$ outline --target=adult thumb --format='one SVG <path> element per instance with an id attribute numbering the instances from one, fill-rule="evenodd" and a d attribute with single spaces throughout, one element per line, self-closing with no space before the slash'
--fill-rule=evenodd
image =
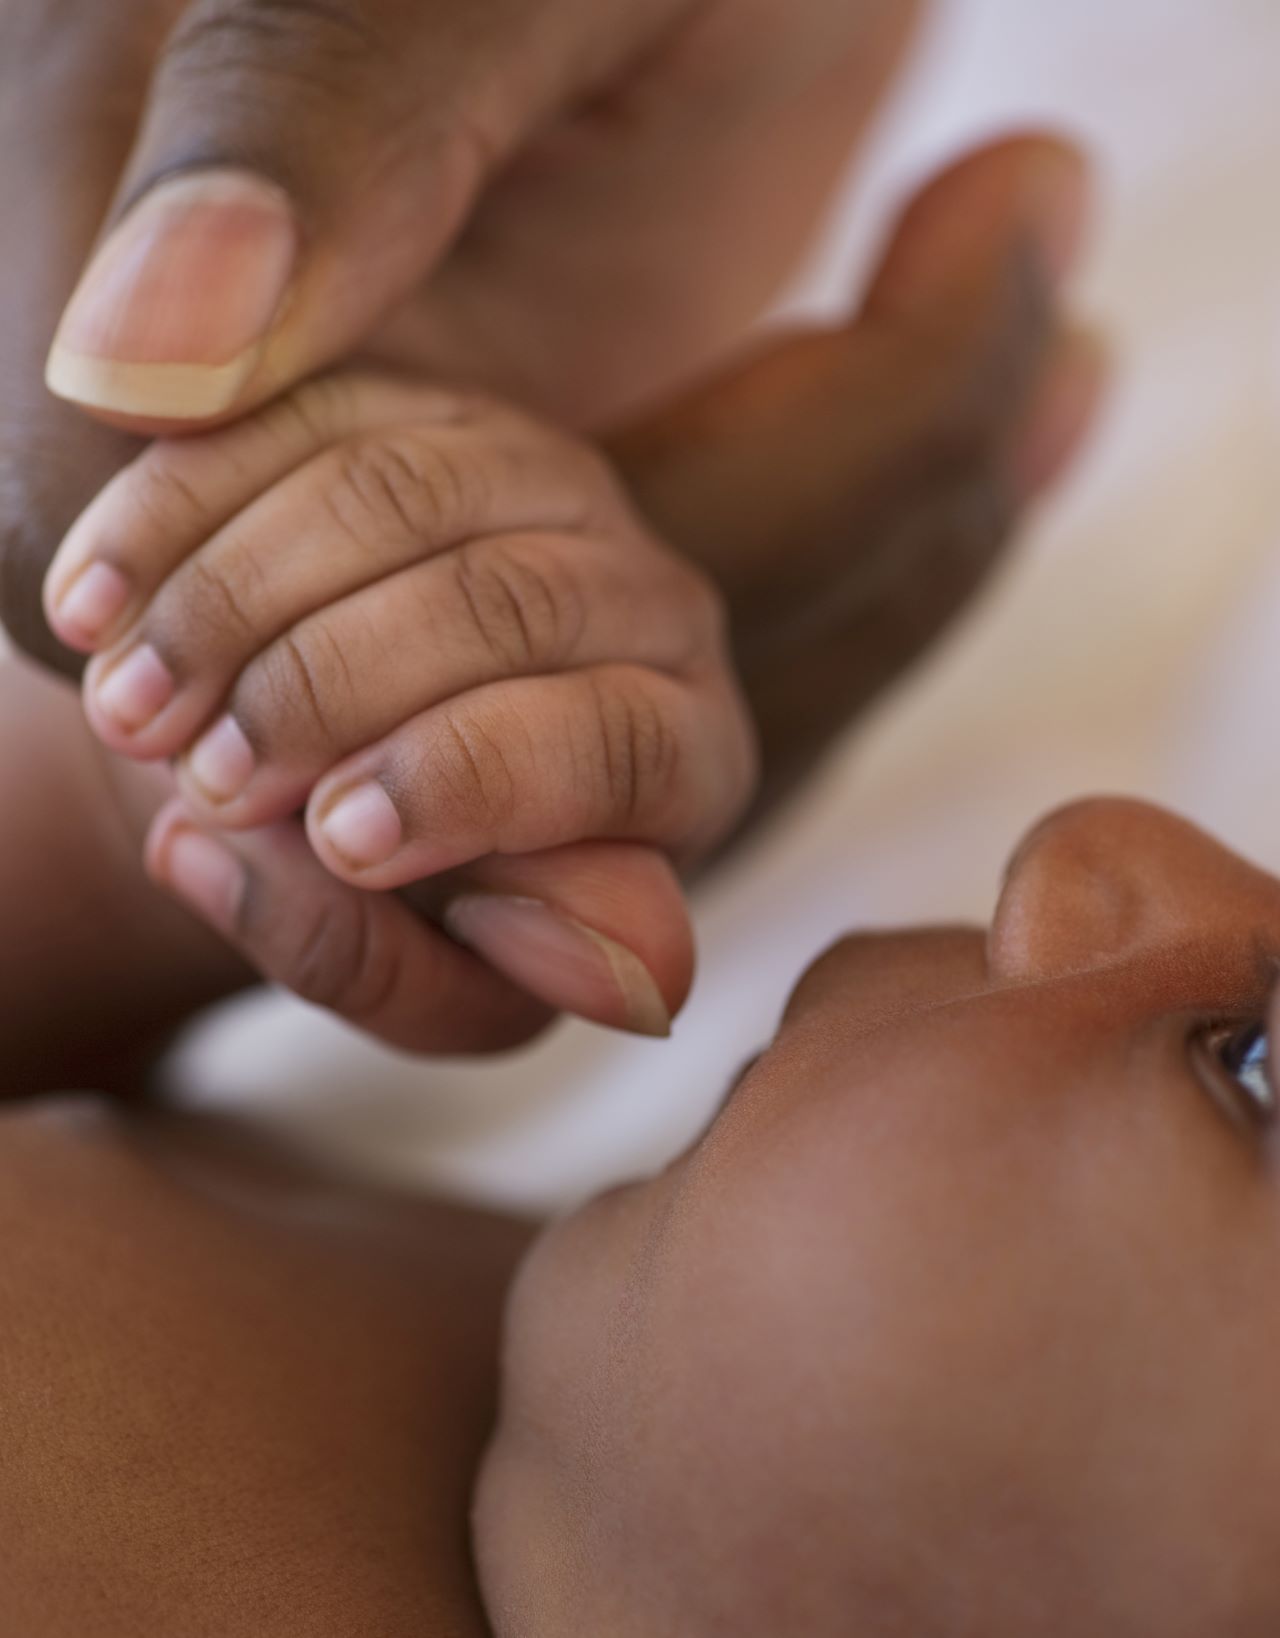
<path id="1" fill-rule="evenodd" d="M 50 390 L 133 430 L 154 432 L 232 417 L 350 350 L 427 274 L 456 235 L 489 176 L 596 64 L 589 41 L 616 0 L 588 10 L 564 0 L 468 0 L 465 6 L 421 0 L 192 0 L 164 47 L 152 81 L 147 110 L 106 233 L 61 320 L 46 370 Z"/>

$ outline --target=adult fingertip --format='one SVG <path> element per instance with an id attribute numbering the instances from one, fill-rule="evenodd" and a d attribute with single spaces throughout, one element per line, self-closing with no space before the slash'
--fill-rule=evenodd
<path id="1" fill-rule="evenodd" d="M 671 1032 L 672 1014 L 654 976 L 639 956 L 616 940 L 536 899 L 473 891 L 454 898 L 443 910 L 444 926 L 457 941 L 481 956 L 495 969 L 547 1004 L 608 1026 L 650 1037 L 667 1037 Z"/>
<path id="2" fill-rule="evenodd" d="M 1091 199 L 1091 167 L 1081 148 L 1063 138 L 1044 136 L 1028 140 L 1025 168 L 1024 194 L 1031 227 L 1045 269 L 1054 288 L 1062 284 L 1076 266 L 1086 241 Z"/>
<path id="3" fill-rule="evenodd" d="M 911 202 L 897 225 L 868 297 L 867 313 L 915 314 L 930 311 L 956 291 L 968 291 L 975 274 L 985 273 L 1015 245 L 1030 243 L 1049 288 L 1057 289 L 1075 266 L 1086 238 L 1091 194 L 1091 168 L 1080 147 L 1060 136 L 1034 132 L 1004 137 L 960 159 L 928 184 Z"/>
<path id="4" fill-rule="evenodd" d="M 1110 375 L 1110 353 L 1104 337 L 1094 329 L 1082 326 L 1064 331 L 1052 343 L 1021 432 L 1013 448 L 1010 464 L 1014 491 L 1021 501 L 1030 500 L 1050 486 L 1060 475 L 1080 447 L 1096 417 Z"/>
<path id="5" fill-rule="evenodd" d="M 46 366 L 46 383 L 55 395 L 111 415 L 146 421 L 207 421 L 234 407 L 255 371 L 264 346 L 284 305 L 296 272 L 301 240 L 292 203 L 280 187 L 249 171 L 208 168 L 165 178 L 145 193 L 99 248 L 63 315 Z"/>

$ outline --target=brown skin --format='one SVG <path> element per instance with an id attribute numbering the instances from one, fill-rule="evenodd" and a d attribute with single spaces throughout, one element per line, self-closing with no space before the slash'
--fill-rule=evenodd
<path id="1" fill-rule="evenodd" d="M 503 1422 L 483 1479 L 477 1538 L 491 1616 L 498 1634 L 803 1634 L 1093 1638 L 1260 1638 L 1280 1627 L 1280 1444 L 1271 1422 L 1280 1327 L 1276 1290 L 1280 1211 L 1274 1136 L 1247 1118 L 1224 1073 L 1198 1068 L 1190 1040 L 1214 1019 L 1279 1021 L 1280 885 L 1175 817 L 1133 802 L 1100 801 L 1068 808 L 1038 827 L 1015 856 L 989 933 L 948 928 L 849 937 L 818 960 L 793 993 L 778 1034 L 699 1143 L 656 1179 L 604 1197 L 546 1236 L 525 1266 L 510 1311 Z"/>
<path id="2" fill-rule="evenodd" d="M 0 1465 L 0 1513 L 6 1545 L 0 1628 L 30 1638 L 279 1634 L 478 1634 L 485 1630 L 467 1565 L 465 1496 L 491 1414 L 498 1312 L 527 1231 L 483 1216 L 388 1200 L 247 1145 L 225 1145 L 187 1120 L 49 1104 L 0 1118 L 0 1199 L 10 1253 L 0 1277 L 0 1403 L 23 1408 Z M 764 735 L 767 758 L 790 748 L 771 676 L 785 689 L 804 757 L 770 788 L 776 793 L 912 655 L 962 595 L 946 575 L 939 597 L 884 598 L 872 665 L 852 637 L 871 603 L 828 598 L 835 540 L 849 584 L 882 589 L 905 536 L 936 565 L 975 564 L 964 496 L 1025 496 L 1072 443 L 1095 377 L 1044 371 L 1051 326 L 1001 299 L 1007 266 L 1037 267 L 1018 144 L 985 161 L 1006 202 L 1005 257 L 940 267 L 923 305 L 803 347 L 797 360 L 845 367 L 798 372 L 818 478 L 840 479 L 797 531 L 778 507 L 777 561 L 793 598 L 809 551 L 811 619 L 796 622 L 796 643 L 747 668 L 752 705 L 778 732 Z M 0 809 L 0 1061 L 6 1088 L 27 1091 L 109 1081 L 128 1086 L 136 1046 L 244 981 L 252 971 L 147 887 L 133 849 L 163 795 L 164 778 L 102 760 L 66 692 L 19 661 L 0 665 L 4 766 L 24 771 Z M 252 888 L 232 940 L 250 963 L 378 1032 L 387 1019 L 367 1009 L 370 945 L 359 893 L 325 874 L 306 849 L 261 832 L 241 839 Z M 732 521 L 734 416 L 722 413 L 686 442 L 642 440 L 668 528 L 678 516 L 675 455 L 702 498 L 690 542 L 709 554 Z M 860 451 L 881 448 L 883 410 L 912 359 L 915 384 L 887 487 Z M 821 654 L 854 670 L 849 688 L 793 699 L 789 671 Z M 758 464 L 796 422 L 781 414 L 774 384 L 746 447 Z M 420 1019 L 420 1047 L 453 1025 L 453 996 Z M 490 994 L 486 1039 L 519 1015 L 516 997 Z M 995 553 L 1004 507 L 990 507 L 979 562 Z M 438 939 L 406 914 L 399 935 Z M 950 432 L 960 417 L 973 434 L 957 445 Z M 922 352 L 922 333 L 948 340 Z M 1014 372 L 984 367 L 1014 356 Z"/>
<path id="3" fill-rule="evenodd" d="M 82 1085 L 115 1091 L 137 1086 L 141 1062 L 156 1052 L 183 1015 L 254 980 L 255 974 L 212 933 L 198 926 L 182 908 L 151 890 L 143 871 L 139 842 L 146 823 L 168 790 L 161 771 L 133 769 L 108 757 L 88 733 L 76 698 L 28 663 L 0 658 L 0 767 L 21 771 L 0 816 L 0 899 L 5 905 L 6 935 L 0 955 L 0 1057 L 6 1094 L 29 1094 Z"/>
<path id="4" fill-rule="evenodd" d="M 753 818 L 781 799 L 829 744 L 960 610 L 997 557 L 1020 508 L 1055 471 L 1080 435 L 1099 383 L 1096 357 L 1073 340 L 1053 306 L 1080 214 L 1081 168 L 1068 149 L 1041 137 L 1002 141 L 953 167 L 928 186 L 905 213 L 862 312 L 844 329 L 786 339 L 617 441 L 618 470 L 666 539 L 712 576 L 725 606 L 747 701 L 760 730 L 763 785 Z M 421 1051 L 496 1049 L 527 1039 L 548 1021 L 550 1011 L 439 933 L 401 900 L 350 886 L 322 869 L 295 820 L 226 837 L 249 877 L 234 916 L 199 910 L 249 963 L 201 965 L 174 1019 L 257 971 L 398 1045 Z M 468 871 L 466 883 L 535 895 L 637 952 L 675 1010 L 688 987 L 692 959 L 677 887 L 666 860 L 638 849 L 603 862 L 597 843 L 574 856 L 494 856 Z M 168 788 L 162 778 L 84 752 L 72 702 L 42 707 L 29 677 L 10 712 L 5 764 L 66 759 L 62 778 L 82 793 L 61 811 L 103 816 L 102 837 L 61 829 L 69 864 L 49 866 L 88 883 L 121 880 L 121 829 L 109 816 L 125 796 L 128 844 L 137 849 Z M 92 966 L 71 966 L 56 1005 L 125 1023 L 159 997 L 186 981 L 180 917 L 132 966 L 120 929 L 152 924 L 123 897 L 96 887 L 81 918 L 83 946 L 112 951 L 111 1008 L 102 1008 Z M 13 981 L 22 995 L 41 980 L 23 965 L 32 939 L 43 938 L 48 893 L 34 893 L 26 834 L 0 850 L 0 889 L 15 936 L 4 947 L 23 967 Z M 84 1083 L 84 1067 L 60 1066 L 42 1022 L 52 1001 L 37 999 L 13 1014 L 42 1060 L 42 1087 Z M 410 894 L 436 911 L 460 883 L 447 875 Z M 9 825 L 43 832 L 47 819 L 0 808 L 0 843 Z M 151 849 L 152 874 L 165 883 L 165 847 Z M 84 792 L 90 776 L 105 794 L 96 804 Z M 125 859 L 133 893 L 137 867 Z"/>
<path id="5" fill-rule="evenodd" d="M 498 1217 L 361 1189 L 271 1151 L 258 1139 L 187 1118 L 124 1114 L 89 1098 L 0 1113 L 0 1230 L 8 1248 L 0 1274 L 0 1395 L 6 1408 L 0 1476 L 0 1632 L 7 1638 L 242 1638 L 269 1633 L 275 1638 L 481 1638 L 488 1631 L 474 1587 L 465 1522 L 475 1466 L 492 1421 L 499 1314 L 507 1282 L 531 1230 Z"/>
<path id="6" fill-rule="evenodd" d="M 343 0 L 262 7 L 253 0 L 124 0 L 110 7 L 10 0 L 0 25 L 0 213 L 10 229 L 0 279 L 0 383 L 8 413 L 0 432 L 0 614 L 20 646 L 69 672 L 80 662 L 52 639 L 39 609 L 39 584 L 62 534 L 137 442 L 47 395 L 42 372 L 54 328 L 99 235 L 158 177 L 208 165 L 246 166 L 286 187 L 306 250 L 285 323 L 236 412 L 332 362 L 359 357 L 465 377 L 593 430 L 699 374 L 730 350 L 794 266 L 903 55 L 921 6 L 914 0 L 801 0 L 784 8 L 751 0 L 473 0 L 464 8 L 405 0 Z"/>
<path id="7" fill-rule="evenodd" d="M 1171 816 L 1132 802 L 1091 802 L 1055 815 L 1019 850 L 990 933 L 951 928 L 849 937 L 818 961 L 793 994 L 777 1037 L 698 1145 L 658 1178 L 606 1196 L 545 1236 L 525 1263 L 510 1309 L 502 1419 L 481 1489 L 475 1536 L 493 1634 L 936 1635 L 1266 1638 L 1280 1619 L 1280 1445 L 1269 1435 L 1277 1352 L 1275 1139 L 1235 1110 L 1228 1086 L 1197 1068 L 1188 1045 L 1201 1025 L 1224 1018 L 1279 1021 L 1280 885 Z M 465 1555 L 464 1496 L 491 1414 L 497 1311 L 528 1234 L 517 1224 L 361 1191 L 187 1119 L 113 1113 L 82 1101 L 0 1117 L 0 1216 L 9 1250 L 0 1278 L 0 1385 L 11 1408 L 0 1491 L 6 1549 L 0 1630 L 29 1638 L 124 1638 L 124 1634 L 485 1634 Z"/>

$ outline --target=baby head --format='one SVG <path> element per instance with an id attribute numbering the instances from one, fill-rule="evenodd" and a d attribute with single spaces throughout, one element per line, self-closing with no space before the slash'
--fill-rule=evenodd
<path id="1" fill-rule="evenodd" d="M 1090 802 L 1051 816 L 1017 850 L 989 933 L 948 928 L 846 938 L 810 968 L 792 995 L 775 1042 L 743 1075 L 705 1137 L 658 1177 L 608 1194 L 546 1233 L 527 1262 L 511 1302 L 502 1417 L 478 1491 L 477 1546 L 486 1599 L 498 1638 L 734 1636 L 738 1638 L 947 1638 L 962 1630 L 993 1638 L 1251 1638 L 1280 1632 L 1280 1432 L 1271 1420 L 1280 1373 L 1280 1178 L 1268 1124 L 1267 1015 L 1280 952 L 1280 885 L 1173 817 L 1131 802 Z"/>

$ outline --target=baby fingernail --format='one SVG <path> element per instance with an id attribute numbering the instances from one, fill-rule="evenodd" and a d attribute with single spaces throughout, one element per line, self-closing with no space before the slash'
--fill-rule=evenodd
<path id="1" fill-rule="evenodd" d="M 120 571 L 105 562 L 92 562 L 75 578 L 59 600 L 54 610 L 61 635 L 85 647 L 92 647 L 114 623 L 127 604 L 130 592 L 129 583 Z"/>
<path id="2" fill-rule="evenodd" d="M 162 874 L 172 891 L 219 931 L 229 935 L 234 931 L 246 880 L 243 864 L 228 847 L 206 834 L 184 827 L 173 834 L 164 858 Z"/>
<path id="3" fill-rule="evenodd" d="M 232 405 L 256 366 L 259 349 L 281 307 L 294 272 L 298 249 L 297 225 L 287 195 L 263 178 L 237 170 L 206 170 L 164 180 L 146 194 L 100 248 L 65 311 L 47 364 L 46 381 L 55 394 L 87 405 L 131 415 L 198 419 L 221 413 Z"/>
<path id="4" fill-rule="evenodd" d="M 664 1037 L 670 1033 L 671 1016 L 651 972 L 630 949 L 535 899 L 476 893 L 454 898 L 442 914 L 445 926 L 456 940 L 480 954 L 496 969 L 550 1005 L 571 1010 L 601 1023 L 649 1036 Z"/>
<path id="5" fill-rule="evenodd" d="M 396 853 L 403 840 L 403 825 L 396 808 L 382 786 L 375 781 L 369 781 L 355 787 L 341 797 L 322 819 L 320 827 L 327 841 L 344 860 L 356 868 L 370 868 L 384 863 Z"/>
<path id="6" fill-rule="evenodd" d="M 176 689 L 173 675 L 153 647 L 145 643 L 119 661 L 96 686 L 95 695 L 100 710 L 126 731 L 134 732 L 146 725 L 168 704 Z"/>
<path id="7" fill-rule="evenodd" d="M 240 794 L 251 779 L 255 765 L 254 753 L 245 735 L 233 716 L 227 714 L 197 742 L 187 758 L 188 772 L 205 795 L 215 802 L 227 802 Z"/>

